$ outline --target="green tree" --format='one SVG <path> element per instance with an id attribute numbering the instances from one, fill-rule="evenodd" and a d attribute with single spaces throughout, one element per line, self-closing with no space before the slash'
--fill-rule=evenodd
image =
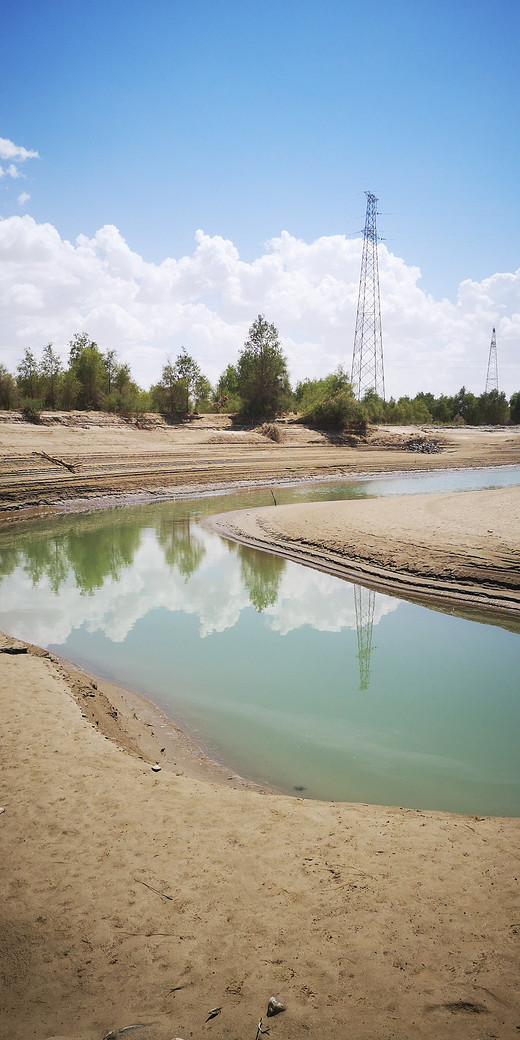
<path id="1" fill-rule="evenodd" d="M 179 383 L 175 369 L 170 357 L 168 356 L 166 363 L 163 367 L 161 375 L 161 379 L 159 383 L 151 387 L 150 392 L 152 407 L 162 413 L 166 413 L 171 415 L 182 414 L 185 399 L 184 388 Z"/>
<path id="2" fill-rule="evenodd" d="M 61 407 L 67 410 L 74 409 L 77 405 L 81 387 L 80 383 L 73 369 L 69 369 L 62 374 L 59 387 L 59 402 Z"/>
<path id="3" fill-rule="evenodd" d="M 110 395 L 112 391 L 114 382 L 117 376 L 119 367 L 117 361 L 117 352 L 113 349 L 103 353 L 102 358 L 106 375 L 106 390 L 108 395 Z"/>
<path id="4" fill-rule="evenodd" d="M 190 404 L 190 398 L 202 398 L 205 394 L 207 390 L 211 391 L 210 385 L 207 379 L 203 375 L 196 361 L 189 355 L 183 346 L 181 352 L 177 357 L 175 362 L 174 371 L 175 376 L 182 389 L 184 399 L 183 406 L 183 410 L 186 415 L 189 414 Z"/>
<path id="5" fill-rule="evenodd" d="M 385 423 L 385 403 L 381 397 L 376 393 L 375 389 L 371 388 L 364 394 L 362 403 L 370 422 L 375 423 Z"/>
<path id="6" fill-rule="evenodd" d="M 242 406 L 242 401 L 240 396 L 238 372 L 235 366 L 229 364 L 218 380 L 214 393 L 213 398 L 219 412 L 237 412 L 241 410 Z"/>
<path id="7" fill-rule="evenodd" d="M 452 418 L 455 419 L 458 417 L 464 420 L 467 425 L 475 425 L 478 421 L 478 405 L 477 398 L 463 386 L 457 394 L 452 399 Z"/>
<path id="8" fill-rule="evenodd" d="M 53 410 L 56 408 L 58 398 L 59 384 L 62 367 L 61 361 L 58 355 L 54 351 L 51 342 L 43 349 L 42 359 L 40 364 L 40 368 L 42 379 L 42 392 L 44 404 Z"/>
<path id="9" fill-rule="evenodd" d="M 17 405 L 18 393 L 16 382 L 14 378 L 8 371 L 4 365 L 0 364 L 0 409 L 9 410 Z"/>
<path id="10" fill-rule="evenodd" d="M 266 321 L 263 315 L 259 315 L 250 328 L 248 337 L 240 354 L 237 366 L 239 392 L 243 402 L 243 410 L 246 415 L 258 417 L 274 414 L 287 404 L 290 392 L 286 360 L 281 348 L 276 327 Z"/>
<path id="11" fill-rule="evenodd" d="M 78 398 L 79 408 L 98 410 L 102 408 L 104 401 L 104 390 L 106 377 L 105 368 L 102 356 L 96 344 L 92 342 L 84 346 L 75 355 L 71 367 L 80 386 Z"/>
<path id="12" fill-rule="evenodd" d="M 38 401 L 40 397 L 41 383 L 40 369 L 35 356 L 31 350 L 27 348 L 20 362 L 17 367 L 17 383 L 19 392 L 22 398 Z"/>
<path id="13" fill-rule="evenodd" d="M 504 393 L 495 389 L 487 393 L 483 393 L 478 399 L 477 406 L 477 422 L 482 424 L 497 425 L 504 425 L 509 419 L 509 406 Z"/>
<path id="14" fill-rule="evenodd" d="M 341 366 L 335 372 L 321 379 L 307 380 L 297 385 L 295 396 L 302 418 L 306 422 L 326 429 L 343 430 L 348 423 L 366 423 L 367 412 L 364 405 L 356 401 L 348 375 Z"/>
<path id="15" fill-rule="evenodd" d="M 86 332 L 74 334 L 73 338 L 69 343 L 69 367 L 72 367 L 77 360 L 82 351 L 89 346 L 98 346 L 91 340 Z"/>
<path id="16" fill-rule="evenodd" d="M 509 404 L 510 410 L 510 421 L 514 424 L 520 424 L 520 390 L 511 396 Z"/>

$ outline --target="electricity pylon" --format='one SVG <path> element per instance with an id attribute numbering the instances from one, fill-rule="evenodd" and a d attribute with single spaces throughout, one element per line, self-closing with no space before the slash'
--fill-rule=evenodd
<path id="1" fill-rule="evenodd" d="M 495 329 L 493 326 L 489 355 L 486 382 L 485 393 L 488 393 L 493 390 L 498 390 L 498 373 L 496 336 Z"/>
<path id="2" fill-rule="evenodd" d="M 371 192 L 366 192 L 367 203 L 355 333 L 354 340 L 351 380 L 355 396 L 360 401 L 367 390 L 374 390 L 381 399 L 385 399 L 383 356 L 378 265 L 378 238 L 376 226 L 377 204 L 378 199 Z"/>
<path id="3" fill-rule="evenodd" d="M 373 647 L 372 640 L 375 599 L 375 591 L 358 585 L 354 585 L 354 595 L 358 649 L 360 684 L 360 689 L 364 690 L 368 688 L 370 676 L 370 667 L 371 655 Z"/>

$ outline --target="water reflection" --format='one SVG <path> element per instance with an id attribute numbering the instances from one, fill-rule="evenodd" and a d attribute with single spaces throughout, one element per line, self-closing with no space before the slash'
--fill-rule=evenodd
<path id="1" fill-rule="evenodd" d="M 69 517 L 64 525 L 58 522 L 51 526 L 44 526 L 31 537 L 26 537 L 21 544 L 18 533 L 9 532 L 4 534 L 0 548 L 0 580 L 13 572 L 16 568 L 21 567 L 34 587 L 46 579 L 52 592 L 56 595 L 71 576 L 83 594 L 88 595 L 102 588 L 107 578 L 118 581 L 123 571 L 131 566 L 141 538 L 141 529 L 134 523 L 121 522 L 121 513 L 110 517 L 98 515 L 78 518 L 72 523 Z"/>
<path id="2" fill-rule="evenodd" d="M 372 644 L 376 594 L 373 590 L 358 586 L 354 586 L 354 600 L 355 604 L 360 682 L 360 690 L 368 689 L 370 678 L 370 668 L 373 645 Z"/>
<path id="3" fill-rule="evenodd" d="M 0 560 L 1 589 L 0 628 L 42 645 L 63 644 L 73 631 L 86 625 L 90 632 L 99 631 L 116 643 L 126 639 L 138 621 L 159 608 L 198 617 L 200 638 L 234 628 L 248 606 L 263 616 L 270 630 L 284 636 L 307 625 L 320 632 L 359 631 L 362 641 L 367 619 L 360 612 L 361 594 L 341 580 L 311 569 L 288 565 L 286 559 L 222 539 L 185 516 L 179 518 L 175 507 L 165 506 L 64 518 L 34 530 L 21 544 L 15 532 L 4 536 Z M 398 608 L 398 599 L 362 591 L 371 598 L 370 624 L 376 624 L 385 614 Z M 364 663 L 361 684 L 366 689 L 367 667 Z"/>
<path id="4" fill-rule="evenodd" d="M 241 563 L 241 578 L 248 593 L 250 603 L 258 613 L 264 613 L 268 607 L 274 607 L 278 598 L 281 580 L 287 562 L 281 557 L 254 549 L 250 549 L 240 544 L 235 543 Z"/>
<path id="5" fill-rule="evenodd" d="M 145 694 L 198 735 L 215 754 L 238 771 L 291 791 L 296 787 L 312 797 L 339 798 L 475 812 L 516 812 L 520 801 L 515 734 L 518 727 L 517 668 L 519 638 L 506 631 L 478 625 L 352 585 L 336 577 L 222 539 L 189 518 L 190 510 L 198 514 L 245 503 L 239 500 L 170 503 L 94 514 L 68 516 L 18 531 L 0 532 L 0 630 L 52 649 L 88 669 Z"/>
<path id="6" fill-rule="evenodd" d="M 165 561 L 168 567 L 177 570 L 187 583 L 199 567 L 206 553 L 206 549 L 202 540 L 193 530 L 193 523 L 188 519 L 172 519 L 164 517 L 160 519 L 156 528 L 158 542 L 164 551 Z"/>

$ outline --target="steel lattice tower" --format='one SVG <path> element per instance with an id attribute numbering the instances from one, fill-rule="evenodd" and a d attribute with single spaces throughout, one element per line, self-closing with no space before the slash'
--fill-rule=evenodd
<path id="1" fill-rule="evenodd" d="M 498 390 L 498 376 L 497 353 L 496 336 L 495 329 L 493 326 L 489 355 L 486 382 L 485 389 L 485 393 L 488 393 L 493 390 Z"/>
<path id="2" fill-rule="evenodd" d="M 371 192 L 366 192 L 367 203 L 355 333 L 354 340 L 351 380 L 355 395 L 359 401 L 368 390 L 374 390 L 381 399 L 385 399 L 382 336 L 378 264 L 378 238 L 376 226 L 377 204 L 378 199 Z"/>

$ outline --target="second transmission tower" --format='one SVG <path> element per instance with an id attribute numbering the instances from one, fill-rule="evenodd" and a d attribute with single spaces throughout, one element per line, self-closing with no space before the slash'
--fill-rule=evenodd
<path id="1" fill-rule="evenodd" d="M 351 380 L 355 396 L 360 400 L 368 390 L 373 390 L 384 401 L 385 395 L 378 263 L 378 238 L 376 226 L 377 204 L 378 199 L 371 192 L 366 192 L 367 203 L 355 333 L 354 340 Z"/>
<path id="2" fill-rule="evenodd" d="M 489 393 L 493 390 L 498 390 L 498 376 L 497 353 L 496 336 L 495 329 L 493 326 L 489 355 L 486 382 L 485 393 Z"/>

